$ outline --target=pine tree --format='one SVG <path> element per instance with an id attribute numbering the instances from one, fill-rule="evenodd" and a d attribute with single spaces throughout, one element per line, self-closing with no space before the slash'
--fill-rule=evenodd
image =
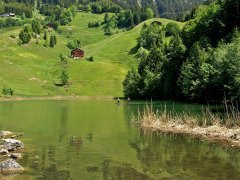
<path id="1" fill-rule="evenodd" d="M 52 47 L 54 47 L 55 43 L 54 39 L 54 35 L 51 35 L 50 38 L 50 42 L 49 46 Z"/>
<path id="2" fill-rule="evenodd" d="M 45 30 L 44 33 L 43 39 L 46 40 L 47 40 L 47 32 Z"/>

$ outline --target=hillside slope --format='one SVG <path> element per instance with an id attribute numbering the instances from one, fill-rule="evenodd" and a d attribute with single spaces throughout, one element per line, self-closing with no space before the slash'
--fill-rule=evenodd
<path id="1" fill-rule="evenodd" d="M 105 15 L 97 15 L 86 13 L 78 13 L 69 26 L 60 27 L 60 32 L 57 36 L 57 46 L 53 48 L 43 46 L 43 42 L 41 39 L 37 44 L 34 38 L 31 43 L 24 45 L 18 45 L 18 35 L 21 27 L 9 28 L 1 31 L 0 42 L 1 46 L 0 51 L 0 90 L 5 85 L 14 89 L 16 95 L 33 96 L 73 95 L 86 96 L 122 96 L 122 83 L 129 67 L 137 62 L 132 50 L 137 44 L 136 38 L 139 36 L 143 23 L 131 30 L 123 32 L 110 36 L 105 36 L 101 27 L 88 29 L 87 23 L 96 19 L 102 20 Z M 68 59 L 68 67 L 71 85 L 67 88 L 54 86 L 54 82 L 60 77 L 61 62 L 60 64 L 59 54 L 62 53 L 69 56 L 70 51 L 66 46 L 69 39 L 79 38 L 85 51 L 85 57 L 93 56 L 95 61 L 91 62 L 85 60 L 80 60 Z M 147 20 L 146 24 L 155 20 L 159 20 L 165 24 L 171 20 L 160 19 Z M 49 35 L 55 32 L 49 31 Z"/>

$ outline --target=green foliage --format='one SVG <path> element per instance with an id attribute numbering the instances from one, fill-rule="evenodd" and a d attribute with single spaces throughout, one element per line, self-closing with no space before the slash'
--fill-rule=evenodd
<path id="1" fill-rule="evenodd" d="M 123 83 L 124 91 L 124 96 L 126 97 L 130 97 L 136 99 L 138 99 L 140 96 L 139 86 L 140 80 L 140 76 L 136 69 L 134 68 L 132 68 L 127 74 L 125 79 Z"/>
<path id="2" fill-rule="evenodd" d="M 52 47 L 54 47 L 57 43 L 57 39 L 55 35 L 51 35 L 50 38 L 50 42 L 49 46 Z"/>
<path id="3" fill-rule="evenodd" d="M 62 85 L 65 86 L 63 85 L 67 85 L 69 79 L 69 75 L 67 71 L 65 70 L 63 70 L 60 77 Z"/>
<path id="4" fill-rule="evenodd" d="M 116 26 L 116 21 L 115 16 L 111 16 L 113 17 L 109 18 L 108 22 L 107 20 L 105 27 L 104 25 L 104 31 L 105 35 L 112 35 L 112 28 L 113 30 Z"/>
<path id="5" fill-rule="evenodd" d="M 19 39 L 20 38 L 22 44 L 26 44 L 26 43 L 30 42 L 32 35 L 32 26 L 30 24 L 27 24 L 23 27 L 23 31 L 22 29 L 19 35 Z"/>
<path id="6" fill-rule="evenodd" d="M 165 34 L 165 30 L 162 27 L 155 24 L 150 24 L 149 26 L 145 24 L 142 29 L 140 37 L 138 39 L 138 43 L 139 47 L 143 47 L 147 49 L 149 49 L 153 47 L 154 46 L 161 46 L 162 42 L 163 44 L 163 39 Z"/>
<path id="7" fill-rule="evenodd" d="M 89 22 L 88 24 L 88 28 L 97 27 L 101 26 L 102 23 L 99 21 L 92 21 L 94 22 Z"/>
<path id="8" fill-rule="evenodd" d="M 235 100 L 239 100 L 240 96 L 240 70 L 239 72 L 240 64 L 240 38 L 236 38 L 233 43 L 220 45 L 213 54 L 211 58 L 212 64 L 214 68 L 214 74 L 212 78 L 210 80 L 211 85 L 216 88 L 217 95 L 221 96 L 226 95 L 228 99 Z"/>
<path id="9" fill-rule="evenodd" d="M 2 4 L 0 4 L 0 14 L 4 13 L 4 6 L 3 8 Z"/>
<path id="10" fill-rule="evenodd" d="M 73 40 L 69 40 L 66 46 L 70 49 L 72 50 L 73 49 L 80 48 L 81 47 L 81 43 L 79 39 L 75 39 Z"/>
<path id="11" fill-rule="evenodd" d="M 197 17 L 192 20 L 189 21 L 186 25 L 183 30 L 183 35 L 184 43 L 190 48 L 194 43 L 195 42 L 200 40 L 200 38 L 204 36 L 209 38 L 210 39 L 212 44 L 216 46 L 217 42 L 224 36 L 225 32 L 223 29 L 225 28 L 225 25 L 222 20 L 222 16 L 220 12 L 221 8 L 220 4 L 219 4 L 215 2 L 208 6 L 203 6 L 197 10 L 196 16 Z"/>
<path id="12" fill-rule="evenodd" d="M 171 22 L 167 24 L 166 27 L 166 36 L 172 36 L 179 35 L 181 31 L 180 27 L 175 23 L 173 22 Z"/>
<path id="13" fill-rule="evenodd" d="M 70 22 L 72 21 L 73 15 L 71 11 L 72 10 L 67 9 L 61 14 L 60 19 L 60 21 L 61 25 L 66 25 Z"/>
<path id="14" fill-rule="evenodd" d="M 6 25 L 6 27 L 17 26 L 21 25 L 22 22 L 18 19 L 11 18 L 7 18 L 5 21 Z"/>
<path id="15" fill-rule="evenodd" d="M 176 24 L 170 23 L 165 27 L 152 24 L 143 26 L 140 37 L 138 38 L 139 56 L 141 60 L 138 66 L 138 73 L 139 77 L 135 89 L 138 89 L 138 95 L 134 98 L 181 99 L 199 101 L 220 101 L 225 97 L 229 100 L 235 100 L 240 101 L 240 49 L 240 36 L 238 30 L 240 23 L 240 1 L 226 0 L 224 1 L 215 1 L 209 5 L 205 5 L 196 10 L 195 18 L 189 21 L 184 28 L 182 32 Z M 131 96 L 131 83 L 127 80 L 131 77 L 128 73 L 124 82 L 124 91 L 126 96 Z M 145 49 L 150 50 L 149 53 L 145 53 Z"/>
<path id="16" fill-rule="evenodd" d="M 47 40 L 47 31 L 44 31 L 44 34 L 43 39 L 46 40 Z"/>
<path id="17" fill-rule="evenodd" d="M 10 27 L 15 26 L 21 26 L 22 24 L 26 24 L 27 22 L 27 20 L 24 21 L 20 19 L 8 17 L 9 18 L 0 18 L 0 28 Z"/>
<path id="18" fill-rule="evenodd" d="M 28 44 L 26 43 L 30 42 L 31 38 L 31 35 L 22 30 L 19 35 L 19 37 L 21 41 L 22 44 Z"/>
<path id="19" fill-rule="evenodd" d="M 104 23 L 107 23 L 110 19 L 108 12 L 106 13 L 105 14 L 104 19 Z"/>
<path id="20" fill-rule="evenodd" d="M 106 35 L 112 35 L 112 28 L 110 26 L 106 26 L 104 29 L 105 36 Z"/>
<path id="21" fill-rule="evenodd" d="M 78 11 L 77 7 L 74 5 L 72 5 L 69 9 L 72 13 L 73 17 L 75 17 Z"/>
<path id="22" fill-rule="evenodd" d="M 6 96 L 13 96 L 14 92 L 14 90 L 10 87 L 4 86 L 2 90 L 2 94 Z"/>
<path id="23" fill-rule="evenodd" d="M 30 24 L 26 24 L 25 26 L 24 24 L 23 31 L 25 32 L 31 35 L 32 35 L 33 31 L 32 26 Z"/>
<path id="24" fill-rule="evenodd" d="M 200 100 L 200 98 L 204 98 L 202 96 L 203 89 L 206 89 L 206 84 L 209 82 L 211 75 L 212 77 L 211 73 L 214 72 L 212 67 L 211 65 L 206 63 L 206 62 L 209 57 L 208 53 L 204 49 L 200 47 L 199 43 L 195 43 L 191 49 L 190 54 L 187 60 L 183 65 L 181 69 L 181 73 L 180 75 L 179 82 L 182 89 L 182 92 L 184 96 L 190 99 Z"/>
<path id="25" fill-rule="evenodd" d="M 154 17 L 154 14 L 152 9 L 148 7 L 147 9 L 146 7 L 145 14 L 144 20 L 145 18 L 145 20 L 150 19 Z"/>
<path id="26" fill-rule="evenodd" d="M 49 41 L 50 40 L 46 39 L 43 45 L 43 46 L 48 47 L 49 45 Z"/>
<path id="27" fill-rule="evenodd" d="M 31 10 L 33 10 L 31 6 L 27 6 L 26 4 L 22 3 L 5 3 L 3 4 L 4 12 L 8 12 L 9 13 L 11 12 L 16 14 L 17 15 L 22 16 L 23 12 L 25 15 L 25 17 L 30 18 L 34 17 L 33 16 L 33 11 Z"/>
<path id="28" fill-rule="evenodd" d="M 32 31 L 37 34 L 40 34 L 41 32 L 41 27 L 42 29 L 41 24 L 41 23 L 39 19 L 34 19 L 32 22 Z"/>
<path id="29" fill-rule="evenodd" d="M 23 12 L 21 16 L 21 18 L 23 21 L 26 17 L 25 12 Z"/>
<path id="30" fill-rule="evenodd" d="M 63 9 L 59 6 L 57 5 L 43 4 L 40 9 L 40 13 L 48 17 L 46 19 L 49 17 L 51 17 L 51 22 L 54 21 L 59 21 L 60 17 L 63 12 Z"/>
<path id="31" fill-rule="evenodd" d="M 87 58 L 88 61 L 93 62 L 94 60 L 93 56 L 91 56 Z"/>
<path id="32" fill-rule="evenodd" d="M 67 63 L 67 58 L 62 52 L 59 56 L 60 60 L 60 62 L 65 63 Z"/>
<path id="33" fill-rule="evenodd" d="M 101 0 L 103 1 L 98 1 L 90 3 L 90 8 L 92 13 L 99 14 L 109 12 L 116 13 L 120 12 L 120 6 L 119 6 L 113 2 L 109 1 L 107 1 Z"/>

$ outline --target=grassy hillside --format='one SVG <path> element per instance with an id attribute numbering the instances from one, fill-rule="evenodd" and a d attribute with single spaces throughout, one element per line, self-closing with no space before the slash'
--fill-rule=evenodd
<path id="1" fill-rule="evenodd" d="M 139 35 L 143 23 L 129 31 L 121 32 L 111 36 L 105 36 L 101 27 L 95 28 L 87 28 L 88 22 L 93 21 L 97 19 L 102 20 L 105 15 L 97 15 L 86 13 L 78 13 L 69 26 L 60 27 L 59 35 L 56 32 L 58 42 L 56 47 L 52 48 L 43 46 L 43 39 L 36 45 L 36 39 L 33 39 L 32 42 L 26 45 L 18 45 L 18 35 L 21 27 L 10 28 L 0 31 L 0 64 L 0 91 L 4 85 L 14 88 L 16 95 L 35 96 L 64 95 L 95 96 L 122 96 L 122 82 L 129 67 L 137 62 L 131 50 L 136 46 L 136 39 Z M 85 56 L 93 56 L 95 61 L 91 62 L 84 60 L 80 60 L 68 59 L 68 66 L 71 84 L 68 88 L 60 87 L 55 87 L 54 82 L 59 79 L 60 73 L 59 69 L 62 65 L 60 63 L 59 54 L 62 53 L 66 55 L 70 55 L 70 51 L 66 46 L 68 39 L 79 38 L 85 51 Z M 165 24 L 171 20 L 160 19 L 147 20 L 146 24 L 155 20 L 159 20 Z M 54 33 L 49 30 L 49 34 Z"/>

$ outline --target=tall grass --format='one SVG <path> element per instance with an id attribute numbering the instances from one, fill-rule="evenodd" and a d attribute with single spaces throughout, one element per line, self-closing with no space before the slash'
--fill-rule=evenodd
<path id="1" fill-rule="evenodd" d="M 213 113 L 210 109 L 210 108 L 203 110 L 201 115 L 192 115 L 188 113 L 183 112 L 179 113 L 172 111 L 168 111 L 166 107 L 166 106 L 160 110 L 154 110 L 152 106 L 152 105 L 147 104 L 142 112 L 138 111 L 138 113 L 137 117 L 133 117 L 131 121 L 149 126 L 154 126 L 154 124 L 160 124 L 158 123 L 166 124 L 183 125 L 187 125 L 191 127 L 199 127 L 218 126 L 230 128 L 236 127 L 240 127 L 240 112 L 237 107 L 232 104 L 230 106 L 225 103 L 225 112 L 222 114 L 217 113 Z"/>

